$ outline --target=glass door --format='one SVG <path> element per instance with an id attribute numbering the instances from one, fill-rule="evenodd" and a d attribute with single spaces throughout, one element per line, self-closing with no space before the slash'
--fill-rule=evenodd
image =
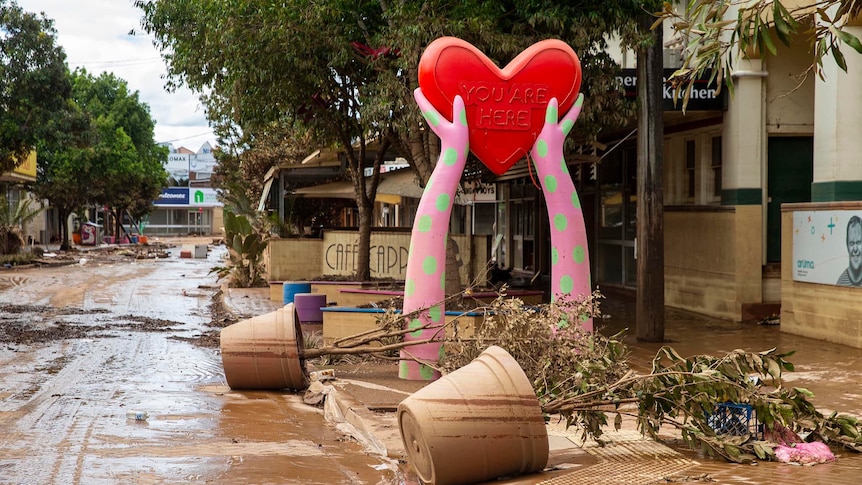
<path id="1" fill-rule="evenodd" d="M 191 209 L 188 213 L 188 225 L 190 234 L 202 234 L 203 219 L 203 215 L 202 211 L 197 210 L 191 211 Z"/>

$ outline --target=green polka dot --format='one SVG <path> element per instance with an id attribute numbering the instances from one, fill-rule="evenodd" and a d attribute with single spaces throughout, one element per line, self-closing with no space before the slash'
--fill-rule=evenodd
<path id="1" fill-rule="evenodd" d="M 577 209 L 581 209 L 581 204 L 578 196 L 576 191 L 573 191 L 572 196 L 572 203 L 573 207 Z"/>
<path id="2" fill-rule="evenodd" d="M 568 320 L 564 318 L 562 318 L 557 324 L 557 329 L 559 330 L 563 330 L 568 328 L 569 326 Z"/>
<path id="3" fill-rule="evenodd" d="M 575 104 L 573 105 L 577 108 L 579 108 L 582 106 L 584 98 L 584 96 L 581 92 L 576 100 Z"/>
<path id="4" fill-rule="evenodd" d="M 420 376 L 422 380 L 431 380 L 434 375 L 434 369 L 424 364 L 420 364 L 419 370 L 420 372 Z"/>
<path id="5" fill-rule="evenodd" d="M 469 146 L 469 141 L 468 141 L 465 146 L 463 156 L 466 158 L 469 154 L 470 149 Z"/>
<path id="6" fill-rule="evenodd" d="M 442 344 L 439 348 L 438 353 L 438 360 L 442 360 L 445 356 L 445 348 Z"/>
<path id="7" fill-rule="evenodd" d="M 438 195 L 435 204 L 438 211 L 443 212 L 448 211 L 450 203 L 450 198 L 449 194 L 442 193 Z"/>
<path id="8" fill-rule="evenodd" d="M 459 114 L 459 120 L 462 125 L 463 126 L 467 126 L 467 123 L 466 110 L 462 110 Z"/>
<path id="9" fill-rule="evenodd" d="M 437 261 L 435 257 L 431 256 L 427 256 L 423 261 L 422 265 L 423 271 L 426 275 L 431 275 L 435 273 L 437 269 Z"/>
<path id="10" fill-rule="evenodd" d="M 407 361 L 400 361 L 399 366 L 399 377 L 404 378 L 408 376 L 409 374 L 409 366 Z"/>
<path id="11" fill-rule="evenodd" d="M 557 188 L 557 180 L 555 176 L 551 175 L 547 175 L 545 178 L 545 186 L 548 192 L 552 193 L 556 192 Z"/>
<path id="12" fill-rule="evenodd" d="M 407 328 L 411 330 L 415 329 L 419 329 L 411 333 L 409 334 L 413 337 L 420 337 L 422 333 L 422 329 L 419 328 L 423 325 L 420 319 L 415 318 L 410 321 Z"/>
<path id="13" fill-rule="evenodd" d="M 553 246 L 552 251 L 552 264 L 556 265 L 559 261 L 559 253 L 557 248 Z"/>
<path id="14" fill-rule="evenodd" d="M 574 124 L 574 121 L 570 119 L 565 119 L 561 124 L 561 129 L 564 135 L 568 135 L 568 134 L 571 130 Z"/>
<path id="15" fill-rule="evenodd" d="M 451 147 L 446 149 L 443 155 L 443 163 L 447 166 L 454 166 L 458 159 L 458 153 L 456 149 Z"/>
<path id="16" fill-rule="evenodd" d="M 558 120 L 558 112 L 557 108 L 552 106 L 548 106 L 546 113 L 546 123 L 551 124 L 556 124 Z"/>
<path id="17" fill-rule="evenodd" d="M 573 289 L 573 281 L 571 276 L 565 275 L 560 278 L 560 289 L 562 293 L 566 294 L 570 294 Z"/>
<path id="18" fill-rule="evenodd" d="M 576 263 L 580 264 L 584 262 L 585 258 L 585 249 L 582 245 L 577 245 L 573 251 L 573 259 Z"/>
<path id="19" fill-rule="evenodd" d="M 561 158 L 561 162 L 560 163 L 561 167 L 561 171 L 562 173 L 567 175 L 570 173 L 568 167 L 568 166 L 564 158 Z"/>
<path id="20" fill-rule="evenodd" d="M 543 157 L 547 156 L 548 150 L 548 145 L 546 141 L 542 139 L 540 139 L 537 143 L 537 150 L 539 157 Z"/>
<path id="21" fill-rule="evenodd" d="M 433 175 L 432 175 L 427 182 L 425 187 L 424 192 L 428 192 L 430 191 L 433 184 Z"/>
<path id="22" fill-rule="evenodd" d="M 432 217 L 426 214 L 420 217 L 417 222 L 417 228 L 419 232 L 429 232 L 432 227 Z"/>
<path id="23" fill-rule="evenodd" d="M 554 225 L 557 230 L 562 232 L 566 230 L 568 224 L 567 217 L 563 214 L 556 214 L 554 217 Z"/>
<path id="24" fill-rule="evenodd" d="M 584 322 L 588 321 L 590 317 L 588 314 L 581 314 L 580 316 L 580 320 Z"/>
<path id="25" fill-rule="evenodd" d="M 442 315 L 442 309 L 440 305 L 434 305 L 429 310 L 429 314 L 430 318 L 433 323 L 439 323 L 441 319 Z"/>
<path id="26" fill-rule="evenodd" d="M 446 273 L 444 270 L 442 273 L 441 271 L 440 284 L 440 288 L 445 291 L 446 285 Z"/>
<path id="27" fill-rule="evenodd" d="M 428 110 L 430 111 L 423 112 L 423 115 L 429 123 L 430 124 L 435 127 L 439 125 L 440 121 L 440 119 L 438 113 Z"/>

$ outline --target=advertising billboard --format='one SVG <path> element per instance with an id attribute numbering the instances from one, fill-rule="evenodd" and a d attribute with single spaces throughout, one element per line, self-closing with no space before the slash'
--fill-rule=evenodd
<path id="1" fill-rule="evenodd" d="M 862 286 L 862 210 L 822 210 L 820 211 L 798 211 L 793 213 L 793 239 L 792 264 L 793 280 L 803 282 L 845 286 Z"/>

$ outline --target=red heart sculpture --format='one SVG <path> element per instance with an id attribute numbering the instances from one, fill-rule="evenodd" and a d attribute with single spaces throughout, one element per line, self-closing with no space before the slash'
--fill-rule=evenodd
<path id="1" fill-rule="evenodd" d="M 543 128 L 546 108 L 552 98 L 558 99 L 559 113 L 565 114 L 576 100 L 581 82 L 581 69 L 578 57 L 566 43 L 558 40 L 547 40 L 536 43 L 521 53 L 502 70 L 474 46 L 458 38 L 444 37 L 432 42 L 425 50 L 419 62 L 419 85 L 428 101 L 445 117 L 452 120 L 452 106 L 455 96 L 460 94 L 465 102 L 471 151 L 495 174 L 501 175 L 529 152 Z"/>

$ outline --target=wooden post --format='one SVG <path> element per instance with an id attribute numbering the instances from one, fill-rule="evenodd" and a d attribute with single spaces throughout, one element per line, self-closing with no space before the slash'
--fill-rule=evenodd
<path id="1" fill-rule="evenodd" d="M 638 88 L 638 102 L 637 225 L 636 253 L 637 263 L 636 338 L 641 341 L 659 342 L 664 340 L 664 277 L 663 210 L 663 116 L 662 100 L 663 68 L 663 40 L 662 29 L 660 25 L 653 32 L 653 45 L 639 48 L 637 54 Z M 647 32 L 653 20 L 652 16 L 645 16 L 641 21 L 642 31 Z"/>

